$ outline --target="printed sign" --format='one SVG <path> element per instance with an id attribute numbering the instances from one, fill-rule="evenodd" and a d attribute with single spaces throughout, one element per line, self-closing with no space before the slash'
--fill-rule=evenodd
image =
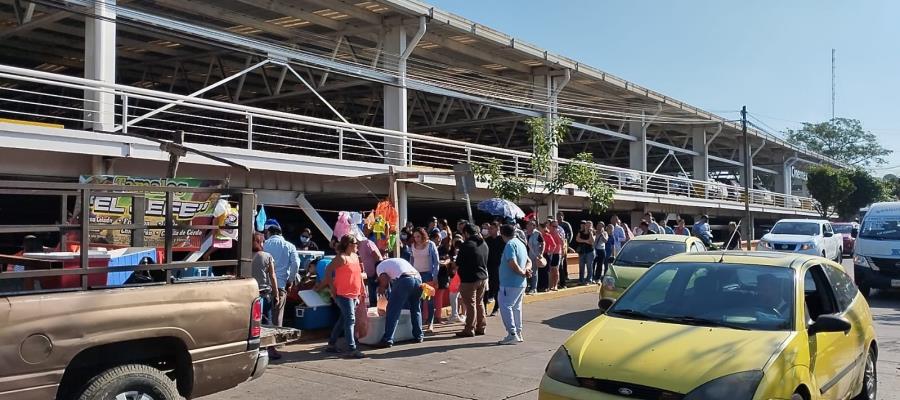
<path id="1" fill-rule="evenodd" d="M 218 193 L 191 193 L 175 192 L 173 204 L 173 216 L 176 224 L 184 224 L 207 225 L 211 223 L 215 205 L 219 197 Z M 80 176 L 80 182 L 87 184 L 103 184 L 121 186 L 179 187 L 192 188 L 219 188 L 223 186 L 221 181 L 186 178 L 148 178 L 108 175 Z M 132 220 L 132 197 L 91 196 L 91 224 L 130 224 Z M 165 192 L 146 192 L 145 226 L 164 226 L 166 205 Z M 173 232 L 175 248 L 199 248 L 205 230 L 195 229 L 183 229 Z M 126 245 L 130 243 L 130 230 L 99 230 L 92 233 L 92 241 L 103 238 L 113 244 Z M 145 230 L 145 246 L 154 247 L 163 247 L 165 243 L 165 231 L 161 229 Z"/>

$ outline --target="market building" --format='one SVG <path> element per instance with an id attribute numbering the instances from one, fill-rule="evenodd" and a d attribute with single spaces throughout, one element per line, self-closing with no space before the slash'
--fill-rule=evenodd
<path id="1" fill-rule="evenodd" d="M 556 150 L 561 164 L 584 150 L 594 155 L 597 169 L 617 190 L 612 210 L 626 217 L 649 211 L 693 216 L 702 213 L 737 220 L 744 212 L 742 181 L 751 181 L 750 205 L 759 221 L 816 214 L 813 201 L 804 195 L 803 170 L 812 164 L 841 164 L 756 129 L 749 129 L 749 149 L 744 150 L 740 124 L 447 12 L 413 0 L 203 0 L 103 1 L 81 0 L 28 2 L 1 0 L 0 11 L 0 173 L 4 179 L 73 181 L 84 175 L 166 176 L 169 157 L 158 141 L 182 140 L 188 146 L 247 167 L 247 172 L 191 152 L 183 157 L 178 176 L 226 180 L 233 186 L 254 188 L 262 204 L 304 209 L 312 222 L 321 225 L 314 210 L 366 210 L 388 194 L 388 168 L 404 173 L 398 188 L 400 218 L 419 220 L 434 214 L 459 216 L 465 209 L 452 177 L 445 174 L 458 164 L 499 160 L 507 174 L 527 176 L 532 172 L 526 118 L 566 116 L 572 120 L 568 135 Z M 569 188 L 550 208 L 577 211 L 586 209 L 585 195 Z M 475 201 L 492 196 L 483 186 L 472 193 Z M 547 205 L 536 196 L 522 207 Z M 743 172 L 745 159 L 752 163 L 749 176 Z"/>

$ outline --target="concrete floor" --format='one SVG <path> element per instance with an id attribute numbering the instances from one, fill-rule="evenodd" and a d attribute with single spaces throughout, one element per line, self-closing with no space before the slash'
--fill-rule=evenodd
<path id="1" fill-rule="evenodd" d="M 272 365 L 259 380 L 243 384 L 235 389 L 205 398 L 209 400 L 303 398 L 336 400 L 377 398 L 394 400 L 449 399 L 536 399 L 538 385 L 545 366 L 551 355 L 572 332 L 597 315 L 595 294 L 581 293 L 575 295 L 527 304 L 525 308 L 525 343 L 517 346 L 498 346 L 494 343 L 505 334 L 498 318 L 489 318 L 487 336 L 469 339 L 458 339 L 452 336 L 460 325 L 442 326 L 422 344 L 402 344 L 386 350 L 366 350 L 369 358 L 362 360 L 345 360 L 322 353 L 322 343 L 293 345 L 284 349 L 285 358 Z M 880 358 L 878 364 L 879 400 L 900 400 L 900 293 L 876 294 L 871 301 L 880 347 Z"/>

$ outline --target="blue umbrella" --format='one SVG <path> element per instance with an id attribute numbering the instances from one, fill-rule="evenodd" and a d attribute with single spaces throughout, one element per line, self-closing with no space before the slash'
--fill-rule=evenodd
<path id="1" fill-rule="evenodd" d="M 513 203 L 511 201 L 499 198 L 492 198 L 478 203 L 477 209 L 488 214 L 508 218 L 519 219 L 524 218 L 525 214 L 522 209 Z"/>

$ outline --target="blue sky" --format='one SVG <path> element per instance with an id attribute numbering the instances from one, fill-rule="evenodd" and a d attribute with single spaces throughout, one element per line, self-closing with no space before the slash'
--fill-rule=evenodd
<path id="1" fill-rule="evenodd" d="M 831 117 L 831 48 L 837 49 L 837 87 L 836 116 L 860 119 L 865 128 L 876 134 L 885 146 L 895 151 L 885 167 L 876 173 L 900 173 L 900 122 L 894 117 L 900 114 L 900 35 L 900 1 L 888 0 L 843 1 L 831 0 L 756 0 L 752 1 L 698 0 L 669 1 L 629 0 L 489 0 L 430 0 L 431 4 L 537 45 L 723 116 L 737 118 L 735 111 L 745 104 L 749 111 L 774 129 L 797 128 L 800 121 L 825 121 Z"/>

